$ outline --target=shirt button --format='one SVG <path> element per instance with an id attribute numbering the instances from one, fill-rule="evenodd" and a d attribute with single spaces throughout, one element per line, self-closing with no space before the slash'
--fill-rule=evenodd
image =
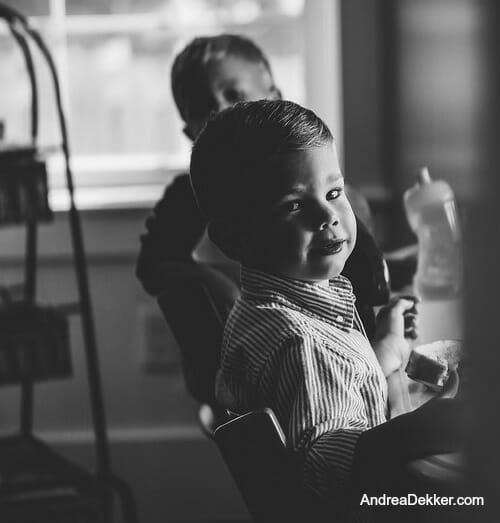
<path id="1" fill-rule="evenodd" d="M 336 319 L 336 321 L 339 321 L 337 322 L 342 323 L 344 321 L 344 317 L 342 315 L 338 315 Z"/>

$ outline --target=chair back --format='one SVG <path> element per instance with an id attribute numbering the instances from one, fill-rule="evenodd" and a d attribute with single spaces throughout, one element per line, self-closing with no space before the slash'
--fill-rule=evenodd
<path id="1" fill-rule="evenodd" d="M 225 462 L 251 514 L 255 521 L 305 521 L 301 502 L 300 475 L 299 468 L 291 454 L 286 447 L 286 438 L 273 411 L 268 407 L 250 412 L 224 423 L 215 430 L 214 439 Z"/>
<path id="2" fill-rule="evenodd" d="M 200 403 L 215 404 L 215 377 L 218 366 L 223 330 L 223 323 L 202 281 L 194 279 L 188 280 L 170 281 L 164 291 L 158 298 L 158 303 L 163 315 L 168 323 L 180 348 L 184 378 L 189 394 Z"/>

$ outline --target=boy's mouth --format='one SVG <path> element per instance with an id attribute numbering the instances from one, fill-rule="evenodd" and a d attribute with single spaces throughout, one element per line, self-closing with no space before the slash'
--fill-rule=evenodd
<path id="1" fill-rule="evenodd" d="M 315 243 L 311 250 L 312 254 L 317 254 L 323 256 L 327 256 L 339 253 L 343 248 L 346 241 L 345 239 L 331 239 L 333 240 L 328 240 L 320 242 Z"/>

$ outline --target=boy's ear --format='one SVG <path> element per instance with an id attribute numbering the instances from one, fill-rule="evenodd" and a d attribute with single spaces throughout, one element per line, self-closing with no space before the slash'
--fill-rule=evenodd
<path id="1" fill-rule="evenodd" d="M 227 257 L 233 260 L 240 262 L 242 261 L 244 255 L 245 245 L 244 235 L 241 227 L 239 227 L 237 222 L 232 222 L 224 220 L 214 219 L 208 223 L 208 236 Z"/>

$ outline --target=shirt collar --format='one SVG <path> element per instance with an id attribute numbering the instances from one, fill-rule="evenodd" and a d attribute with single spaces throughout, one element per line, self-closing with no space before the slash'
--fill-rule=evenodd
<path id="1" fill-rule="evenodd" d="M 354 303 L 355 299 L 350 281 L 345 277 L 340 275 L 329 281 L 329 286 L 325 287 L 319 284 L 306 282 L 299 280 L 286 278 L 242 266 L 241 271 L 241 284 L 243 296 L 286 301 L 317 316 L 322 320 L 332 324 L 336 327 L 347 332 L 353 327 L 354 317 Z"/>

